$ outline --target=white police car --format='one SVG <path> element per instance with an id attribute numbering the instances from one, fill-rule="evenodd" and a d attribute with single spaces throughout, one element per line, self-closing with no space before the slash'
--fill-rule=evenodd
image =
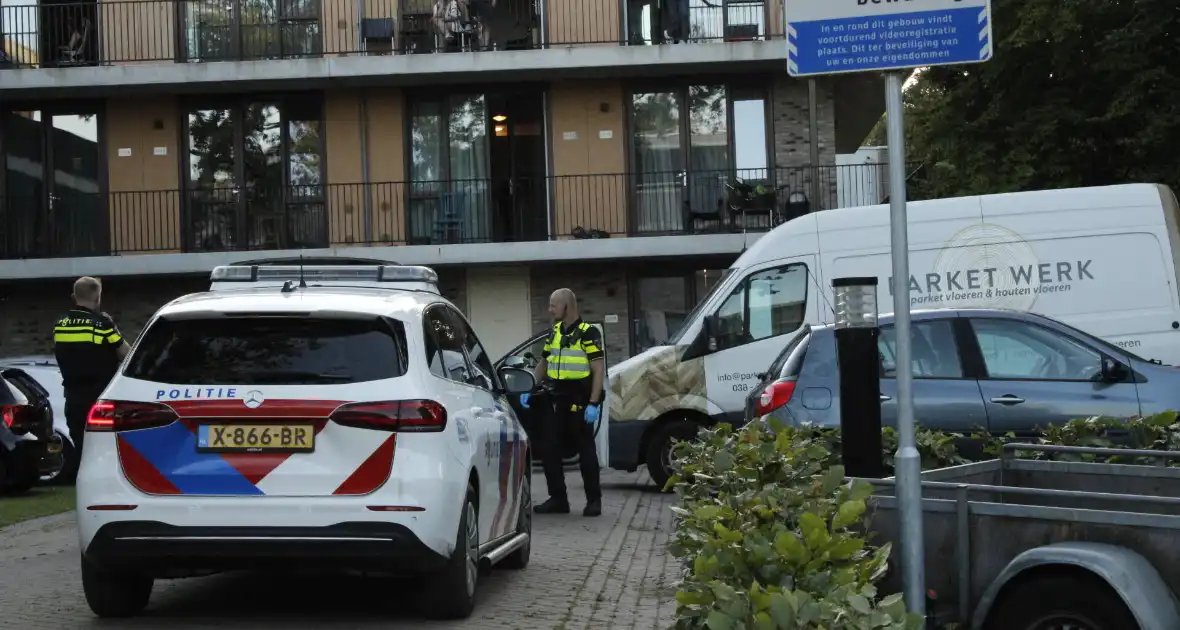
<path id="1" fill-rule="evenodd" d="M 428 576 L 432 609 L 442 617 L 470 616 L 480 570 L 493 563 L 521 569 L 529 562 L 531 529 L 530 444 L 507 398 L 533 387 L 533 375 L 514 367 L 496 371 L 464 316 L 437 292 L 437 276 L 429 268 L 397 266 L 282 266 L 250 265 L 215 268 L 211 292 L 180 297 L 158 310 L 91 414 L 76 488 L 83 584 L 89 607 L 101 617 L 135 615 L 147 605 L 155 579 L 195 576 L 236 569 L 324 569 Z"/>

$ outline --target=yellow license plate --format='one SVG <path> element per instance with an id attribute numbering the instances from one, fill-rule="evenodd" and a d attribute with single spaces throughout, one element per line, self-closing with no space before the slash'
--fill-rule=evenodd
<path id="1" fill-rule="evenodd" d="M 314 450 L 315 435 L 313 426 L 308 424 L 204 424 L 198 426 L 197 447 L 198 451 L 233 452 L 310 452 Z"/>

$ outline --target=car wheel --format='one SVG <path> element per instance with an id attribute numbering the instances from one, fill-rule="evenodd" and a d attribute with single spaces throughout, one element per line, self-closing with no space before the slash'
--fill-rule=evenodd
<path id="1" fill-rule="evenodd" d="M 649 442 L 646 455 L 646 462 L 649 473 L 653 481 L 661 490 L 668 491 L 665 487 L 671 475 L 670 467 L 672 447 L 675 442 L 695 439 L 700 427 L 697 423 L 687 420 L 678 420 L 666 424 L 655 432 Z"/>
<path id="2" fill-rule="evenodd" d="M 60 455 L 62 459 L 62 468 L 56 473 L 42 476 L 40 479 L 43 484 L 52 485 L 70 485 L 75 483 L 76 479 L 79 461 L 78 455 L 75 448 L 70 441 L 61 435 L 62 441 L 62 450 Z"/>
<path id="3" fill-rule="evenodd" d="M 118 574 L 102 570 L 92 562 L 83 557 L 81 562 L 83 591 L 88 604 L 94 614 L 101 618 L 119 618 L 135 616 L 148 605 L 153 586 L 153 579 L 149 577 Z"/>
<path id="4" fill-rule="evenodd" d="M 474 487 L 469 486 L 465 499 L 458 528 L 455 548 L 442 571 L 436 576 L 431 590 L 434 597 L 433 616 L 442 619 L 466 619 L 473 613 L 480 572 L 478 513 L 475 502 L 476 492 Z"/>
<path id="5" fill-rule="evenodd" d="M 530 561 L 531 553 L 532 520 L 533 512 L 531 493 L 531 475 L 527 471 L 522 480 L 521 503 L 518 518 L 517 534 L 528 534 L 529 538 L 522 546 L 507 556 L 500 562 L 500 566 L 509 569 L 519 570 L 527 567 Z"/>
<path id="6" fill-rule="evenodd" d="M 989 630 L 1132 630 L 1140 627 L 1122 599 L 1100 578 L 1087 573 L 1071 574 L 1052 573 L 1021 581 L 1000 601 L 989 615 L 985 627 Z"/>

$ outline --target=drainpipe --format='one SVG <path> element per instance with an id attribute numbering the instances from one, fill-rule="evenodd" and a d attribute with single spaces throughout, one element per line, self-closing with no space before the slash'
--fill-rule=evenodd
<path id="1" fill-rule="evenodd" d="M 373 243 L 372 208 L 372 197 L 370 173 L 368 142 L 369 129 L 367 111 L 368 95 L 367 90 L 361 89 L 359 108 L 360 145 L 361 156 L 362 184 L 364 207 L 364 243 Z"/>
<path id="2" fill-rule="evenodd" d="M 820 206 L 819 163 L 820 157 L 819 153 L 818 112 L 817 80 L 811 77 L 808 81 L 809 115 L 809 141 L 810 159 L 812 171 L 811 176 L 811 207 L 813 211 L 828 208 Z"/>

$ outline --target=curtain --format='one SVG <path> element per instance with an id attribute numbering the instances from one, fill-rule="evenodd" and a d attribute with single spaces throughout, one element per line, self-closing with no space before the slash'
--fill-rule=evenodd
<path id="1" fill-rule="evenodd" d="M 449 163 L 450 179 L 449 198 L 444 199 L 443 214 L 458 212 L 462 242 L 491 242 L 490 194 L 488 160 L 488 142 L 485 97 L 481 95 L 453 96 L 448 118 Z"/>
<path id="2" fill-rule="evenodd" d="M 412 243 L 490 242 L 491 238 L 490 188 L 488 178 L 488 143 L 485 98 L 479 95 L 455 95 L 447 100 L 418 103 L 414 105 L 411 121 L 411 171 L 410 238 Z"/>
<path id="3" fill-rule="evenodd" d="M 684 185 L 682 178 L 685 159 L 681 130 L 681 106 L 679 94 L 675 92 L 634 93 L 632 100 L 632 144 L 634 148 L 634 165 L 636 216 L 636 232 L 641 233 L 656 233 L 682 230 L 683 226 Z"/>
<path id="4" fill-rule="evenodd" d="M 729 210 L 726 206 L 727 192 L 726 184 L 730 179 L 728 142 L 729 138 L 727 96 L 724 85 L 708 86 L 691 86 L 688 92 L 690 112 L 689 121 L 690 142 L 689 161 L 689 203 L 691 211 L 696 214 L 713 214 L 725 218 Z"/>

